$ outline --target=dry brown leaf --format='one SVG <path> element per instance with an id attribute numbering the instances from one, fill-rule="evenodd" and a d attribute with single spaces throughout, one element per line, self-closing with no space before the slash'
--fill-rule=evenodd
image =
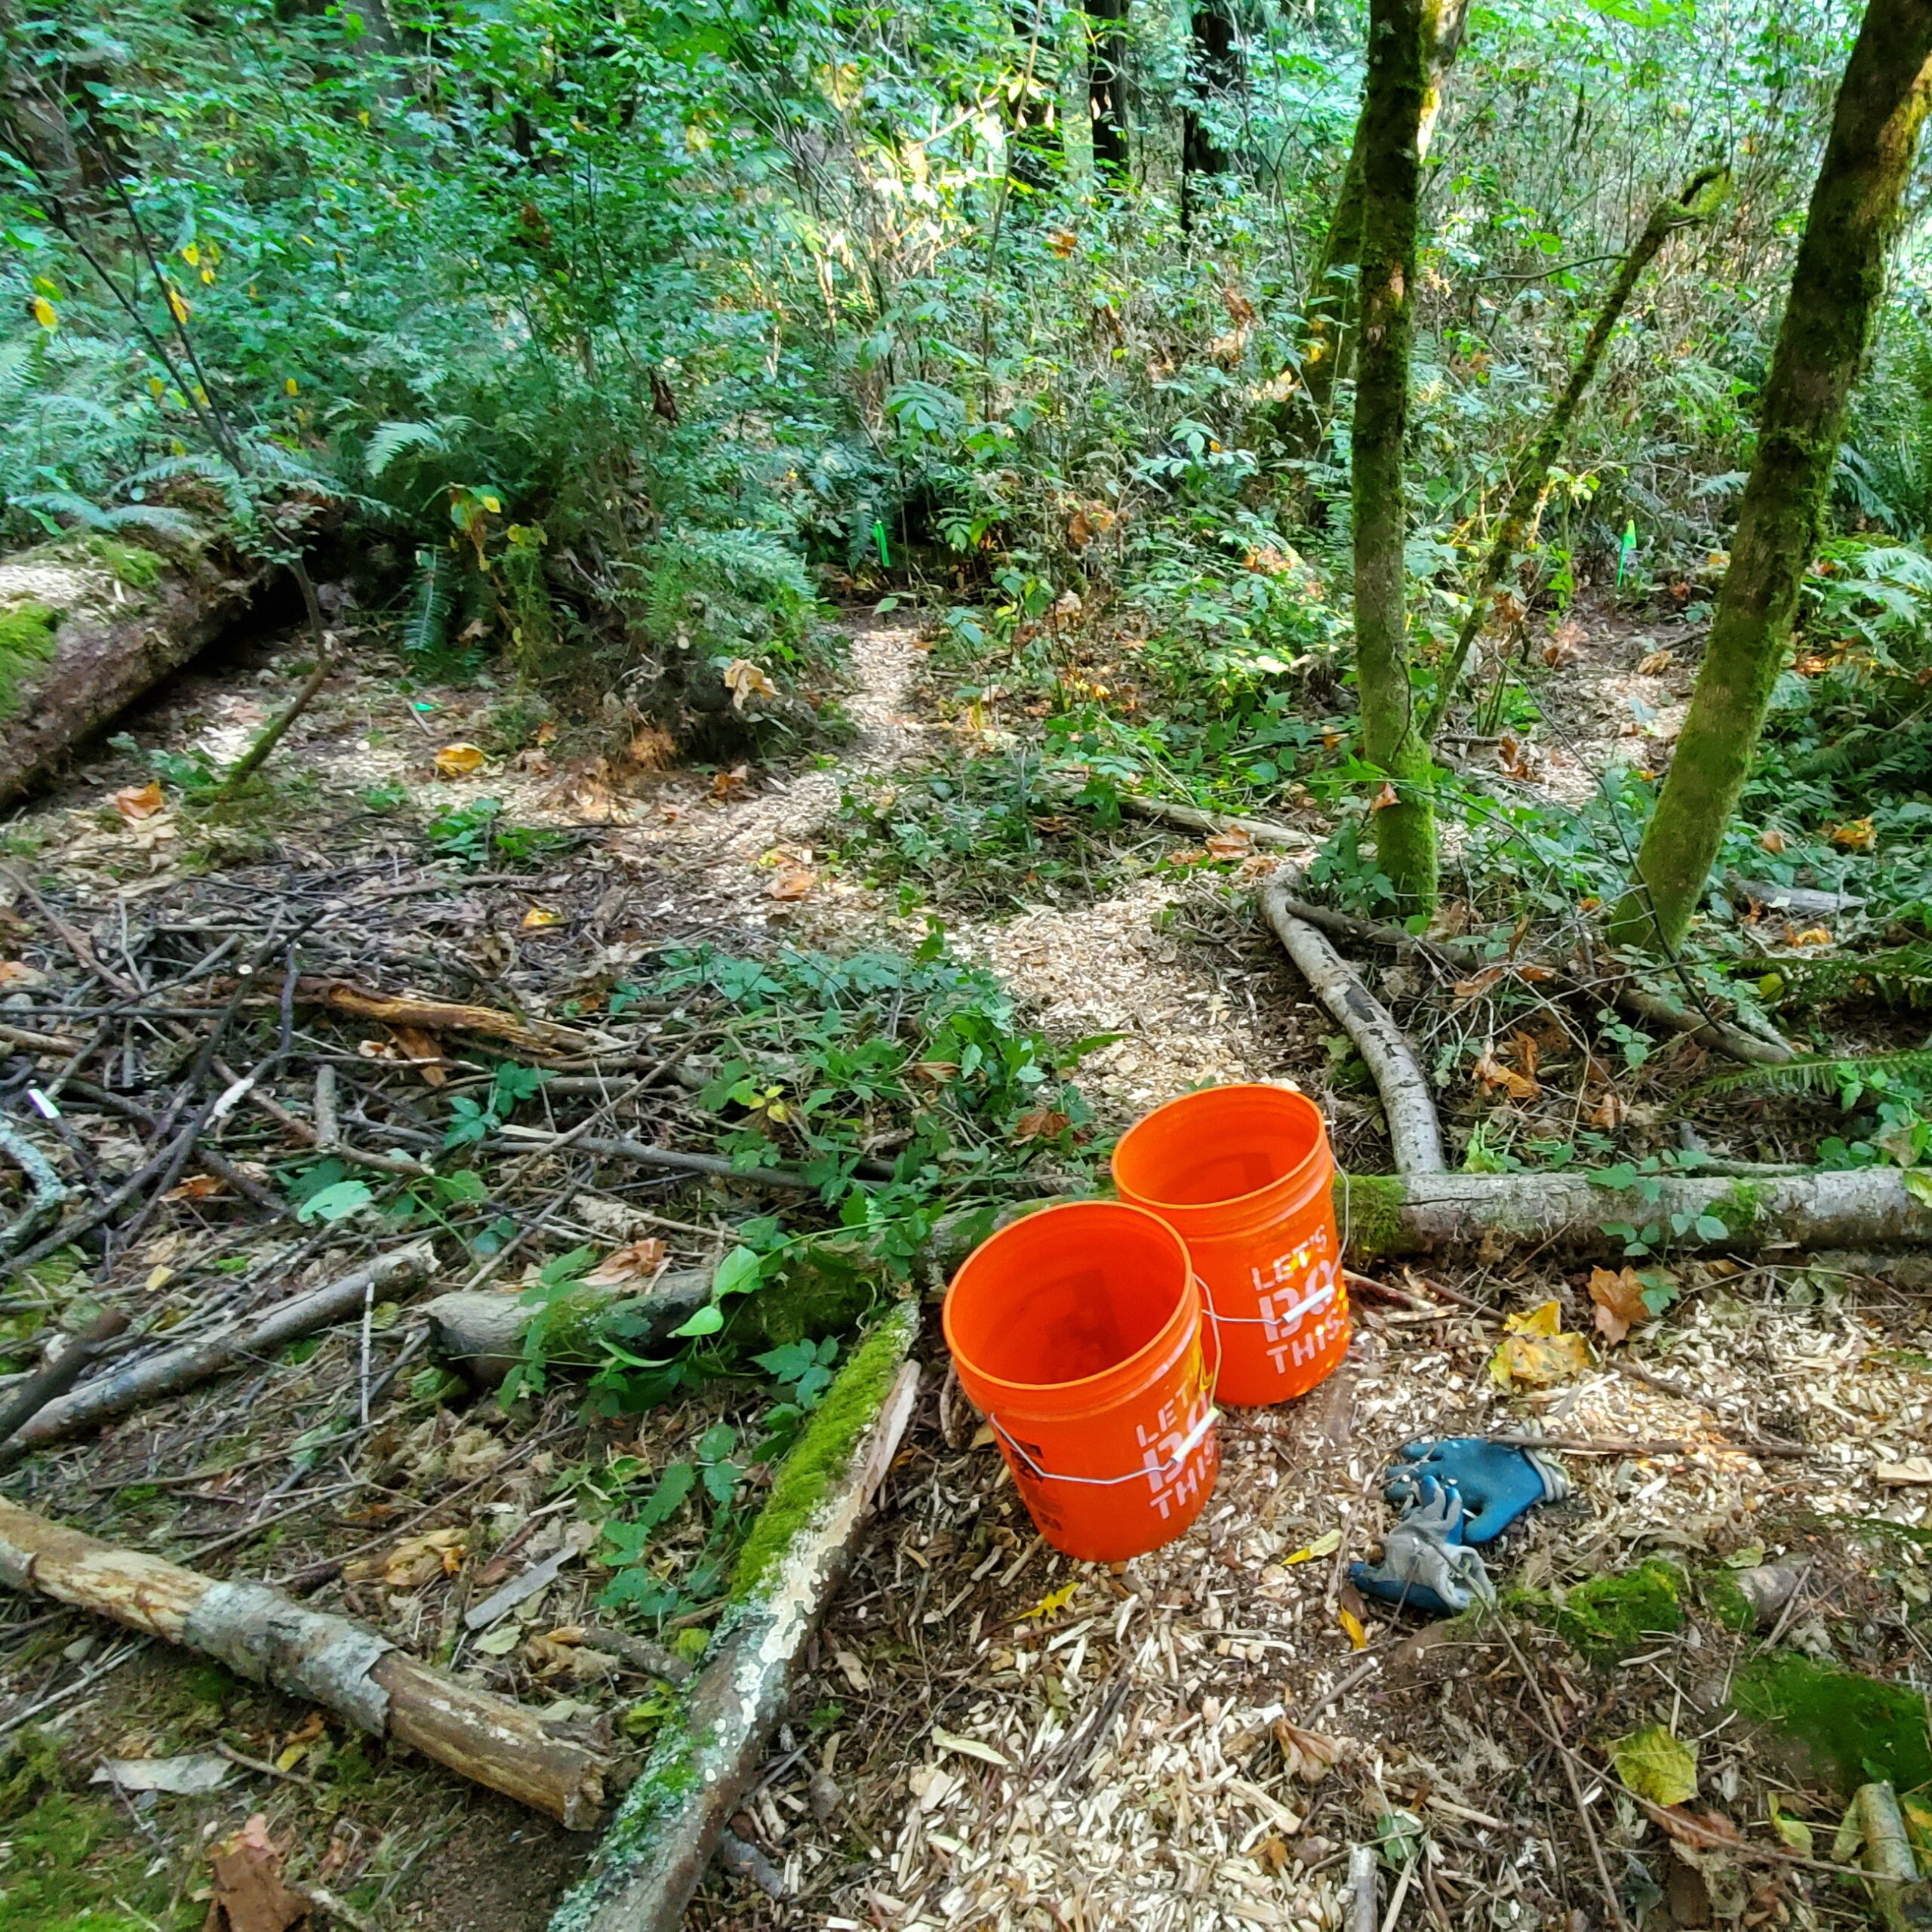
<path id="1" fill-rule="evenodd" d="M 764 670 L 750 660 L 741 657 L 731 661 L 722 674 L 725 686 L 731 692 L 734 710 L 742 710 L 747 699 L 754 695 L 776 699 L 779 695 L 777 688 Z"/>
<path id="2" fill-rule="evenodd" d="M 1084 506 L 1076 506 L 1068 520 L 1067 534 L 1069 543 L 1075 549 L 1084 549 L 1091 543 L 1094 534 L 1094 525 Z"/>
<path id="3" fill-rule="evenodd" d="M 1250 834 L 1244 829 L 1235 826 L 1212 835 L 1204 841 L 1206 849 L 1217 860 L 1231 861 L 1244 857 L 1251 851 L 1253 841 Z"/>
<path id="4" fill-rule="evenodd" d="M 714 801 L 724 801 L 743 798 L 748 793 L 749 765 L 742 764 L 714 775 L 709 789 L 709 795 Z"/>
<path id="5" fill-rule="evenodd" d="M 310 1901 L 281 1883 L 282 1854 L 269 1837 L 265 1814 L 251 1816 L 242 1829 L 212 1848 L 209 1854 L 214 1887 L 204 1932 L 285 1932 L 309 1915 Z"/>
<path id="6" fill-rule="evenodd" d="M 208 1198 L 221 1192 L 227 1184 L 221 1177 L 213 1174 L 198 1174 L 188 1177 L 168 1192 L 163 1198 L 168 1201 L 195 1201 Z"/>
<path id="7" fill-rule="evenodd" d="M 1243 859 L 1238 872 L 1238 876 L 1243 880 L 1254 880 L 1269 876 L 1278 869 L 1279 861 L 1276 855 L 1266 852 L 1254 852 Z"/>
<path id="8" fill-rule="evenodd" d="M 454 780 L 472 776 L 481 770 L 486 761 L 485 753 L 480 747 L 469 743 L 458 743 L 444 746 L 435 753 L 433 762 L 437 774 L 444 779 Z"/>
<path id="9" fill-rule="evenodd" d="M 1251 328 L 1257 320 L 1257 310 L 1243 292 L 1231 285 L 1224 285 L 1220 291 L 1221 298 L 1231 321 L 1238 328 Z"/>
<path id="10" fill-rule="evenodd" d="M 601 1261 L 595 1269 L 582 1278 L 589 1285 L 613 1285 L 653 1278 L 663 1269 L 666 1255 L 666 1243 L 660 1238 L 648 1236 L 614 1251 Z"/>
<path id="11" fill-rule="evenodd" d="M 1282 1752 L 1287 1776 L 1311 1785 L 1317 1783 L 1327 1776 L 1339 1755 L 1340 1748 L 1336 1741 L 1318 1733 L 1300 1728 L 1284 1718 L 1275 1721 L 1272 1728 Z"/>
<path id="12" fill-rule="evenodd" d="M 1524 1075 L 1533 1078 L 1537 1070 L 1540 1055 L 1538 1044 L 1535 1038 L 1526 1032 L 1517 1031 L 1510 1036 L 1510 1049 Z"/>
<path id="13" fill-rule="evenodd" d="M 1504 734 L 1499 740 L 1498 755 L 1500 765 L 1506 774 L 1519 780 L 1528 780 L 1534 776 L 1531 748 L 1527 742 L 1509 734 Z"/>
<path id="14" fill-rule="evenodd" d="M 1627 1104 L 1614 1090 L 1606 1090 L 1590 1115 L 1592 1124 L 1605 1131 L 1613 1131 L 1622 1125 L 1627 1115 Z"/>
<path id="15" fill-rule="evenodd" d="M 1660 675 L 1672 666 L 1674 661 L 1673 653 L 1667 648 L 1661 648 L 1647 654 L 1640 661 L 1638 668 L 1638 675 L 1649 676 Z"/>
<path id="16" fill-rule="evenodd" d="M 1380 811 L 1401 804 L 1401 799 L 1392 784 L 1386 780 L 1371 804 L 1370 810 L 1373 812 Z"/>
<path id="17" fill-rule="evenodd" d="M 0 960 L 0 988 L 23 989 L 44 985 L 46 982 L 46 974 L 20 961 Z"/>
<path id="18" fill-rule="evenodd" d="M 626 757 L 632 768 L 642 771 L 669 769 L 676 761 L 678 747 L 675 739 L 658 728 L 646 726 L 634 733 L 628 744 Z"/>
<path id="19" fill-rule="evenodd" d="M 1534 1078 L 1515 1071 L 1500 1062 L 1492 1053 L 1485 1051 L 1475 1063 L 1472 1073 L 1478 1083 L 1488 1091 L 1505 1091 L 1512 1100 L 1526 1100 L 1535 1098 L 1540 1090 Z"/>
<path id="20" fill-rule="evenodd" d="M 1077 232 L 1067 228 L 1056 228 L 1046 230 L 1044 239 L 1054 255 L 1063 259 L 1071 255 L 1079 243 Z"/>
<path id="21" fill-rule="evenodd" d="M 467 1531 L 460 1527 L 435 1531 L 401 1540 L 385 1554 L 346 1564 L 343 1574 L 348 1581 L 362 1580 L 379 1577 L 386 1587 L 398 1590 L 417 1589 L 439 1576 L 457 1574 L 467 1552 Z"/>
<path id="22" fill-rule="evenodd" d="M 912 1063 L 909 1070 L 914 1075 L 936 1085 L 943 1085 L 957 1076 L 960 1069 L 958 1063 L 934 1060 L 922 1060 Z"/>
<path id="23" fill-rule="evenodd" d="M 1495 964 L 1481 969 L 1469 977 L 1455 983 L 1452 990 L 1458 1001 L 1466 1001 L 1481 996 L 1506 977 L 1509 970 L 1506 965 Z"/>
<path id="24" fill-rule="evenodd" d="M 1044 1108 L 1032 1110 L 1020 1116 L 1015 1122 L 1015 1135 L 1020 1139 L 1052 1139 L 1065 1131 L 1070 1123 L 1069 1116 L 1064 1112 Z"/>
<path id="25" fill-rule="evenodd" d="M 1652 1318 L 1643 1298 L 1644 1285 L 1635 1270 L 1627 1266 L 1618 1272 L 1598 1266 L 1593 1269 L 1589 1282 L 1589 1292 L 1595 1306 L 1595 1326 L 1612 1346 L 1623 1342 L 1633 1327 L 1641 1326 Z"/>
<path id="26" fill-rule="evenodd" d="M 1784 834 L 1775 828 L 1767 828 L 1758 835 L 1757 842 L 1762 849 L 1772 855 L 1781 855 L 1786 849 L 1788 842 Z"/>
<path id="27" fill-rule="evenodd" d="M 816 876 L 808 867 L 789 863 L 780 865 L 767 885 L 766 897 L 780 902 L 801 900 L 809 896 L 817 882 Z"/>
<path id="28" fill-rule="evenodd" d="M 160 784 L 154 780 L 144 786 L 125 787 L 112 794 L 112 801 L 118 813 L 125 821 L 131 823 L 149 819 L 164 809 L 165 798 Z"/>

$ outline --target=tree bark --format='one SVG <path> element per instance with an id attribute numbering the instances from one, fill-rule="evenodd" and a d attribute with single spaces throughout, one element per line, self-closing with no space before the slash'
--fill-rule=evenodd
<path id="1" fill-rule="evenodd" d="M 1089 26 L 1088 89 L 1094 166 L 1104 183 L 1125 177 L 1131 160 L 1125 92 L 1126 36 L 1129 0 L 1087 0 L 1085 11 Z"/>
<path id="2" fill-rule="evenodd" d="M 1625 942 L 1674 950 L 1687 930 L 1742 789 L 1794 623 L 1797 601 L 1834 467 L 1849 397 L 1865 351 L 1932 85 L 1932 0 L 1871 0 L 1845 71 L 1764 395 L 1758 441 L 1705 657 L 1669 771 L 1639 854 L 1633 887 L 1613 915 L 1611 931 Z"/>
<path id="3" fill-rule="evenodd" d="M 54 776 L 69 750 L 159 681 L 182 667 L 245 613 L 270 582 L 271 565 L 221 558 L 206 550 L 160 568 L 151 584 L 130 583 L 80 545 L 65 542 L 23 552 L 0 563 L 0 622 L 8 627 L 11 648 L 0 647 L 0 806 Z"/>
<path id="4" fill-rule="evenodd" d="M 1377 857 L 1405 912 L 1429 909 L 1437 897 L 1437 859 L 1428 749 L 1418 730 L 1407 642 L 1404 454 L 1408 408 L 1421 167 L 1419 140 L 1431 91 L 1430 50 L 1441 42 L 1441 23 L 1451 0 L 1371 0 L 1367 76 L 1360 128 L 1362 158 L 1361 323 L 1352 460 L 1354 533 L 1355 655 L 1365 757 L 1385 773 L 1394 792 L 1374 811 Z"/>
<path id="5" fill-rule="evenodd" d="M 1180 219 L 1184 229 L 1192 228 L 1194 213 L 1193 180 L 1198 175 L 1225 174 L 1234 166 L 1231 152 L 1220 145 L 1201 112 L 1201 102 L 1223 99 L 1238 91 L 1244 83 L 1244 66 L 1229 0 L 1192 0 L 1188 82 L 1189 100 L 1183 112 Z"/>
<path id="6" fill-rule="evenodd" d="M 1474 642 L 1485 622 L 1490 595 L 1523 542 L 1543 500 L 1552 469 L 1638 279 L 1673 232 L 1705 216 L 1700 212 L 1706 192 L 1720 177 L 1719 171 L 1706 171 L 1697 177 L 1676 200 L 1660 202 L 1627 255 L 1598 312 L 1567 382 L 1523 464 L 1491 548 L 1470 593 L 1469 609 L 1424 728 L 1424 737 L 1432 742 L 1444 720 Z"/>
<path id="7" fill-rule="evenodd" d="M 374 1734 L 405 1743 L 464 1776 L 581 1830 L 594 1828 L 603 1809 L 605 1760 L 580 1746 L 549 1737 L 533 1710 L 459 1682 L 400 1652 L 388 1641 L 343 1617 L 307 1610 L 267 1586 L 222 1583 L 143 1552 L 116 1547 L 0 1500 L 0 1583 L 91 1611 L 152 1636 L 217 1657 L 241 1675 L 323 1705 Z"/>
<path id="8" fill-rule="evenodd" d="M 1362 234 L 1364 128 L 1367 113 L 1366 88 L 1336 206 L 1310 285 L 1297 392 L 1277 411 L 1276 430 L 1300 456 L 1309 457 L 1318 446 L 1332 414 L 1334 389 L 1346 365 L 1356 291 L 1352 274 L 1360 263 Z M 1443 85 L 1460 51 L 1466 28 L 1468 0 L 1447 0 L 1436 10 L 1423 106 L 1416 136 L 1418 159 L 1426 158 L 1439 115 Z"/>

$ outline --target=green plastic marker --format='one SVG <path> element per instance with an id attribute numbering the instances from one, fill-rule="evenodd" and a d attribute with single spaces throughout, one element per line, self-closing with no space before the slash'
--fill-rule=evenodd
<path id="1" fill-rule="evenodd" d="M 886 532 L 882 520 L 875 520 L 872 528 L 872 533 L 876 541 L 880 562 L 883 568 L 890 568 L 890 560 Z"/>
<path id="2" fill-rule="evenodd" d="M 1620 588 L 1624 579 L 1627 566 L 1635 548 L 1637 540 L 1633 518 L 1628 519 L 1620 540 L 1619 560 L 1615 587 Z"/>

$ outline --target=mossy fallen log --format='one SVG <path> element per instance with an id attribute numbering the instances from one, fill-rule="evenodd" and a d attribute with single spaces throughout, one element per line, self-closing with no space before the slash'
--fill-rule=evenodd
<path id="1" fill-rule="evenodd" d="M 897 1305 L 842 1369 L 780 1471 L 740 1556 L 728 1608 L 707 1664 L 660 1730 L 651 1754 L 600 1844 L 590 1872 L 556 1910 L 549 1932 L 675 1932 L 727 1823 L 752 1782 L 786 1701 L 793 1663 L 851 1558 L 866 1511 L 893 1457 L 916 1398 L 918 1367 L 907 1358 L 919 1323 L 917 1302 Z"/>
<path id="2" fill-rule="evenodd" d="M 269 583 L 272 565 L 238 559 L 211 549 L 181 549 L 167 558 L 140 546 L 98 537 L 63 540 L 0 560 L 0 806 L 54 776 L 71 749 L 164 678 L 183 667 L 245 614 Z"/>
<path id="3" fill-rule="evenodd" d="M 1492 1259 L 1537 1250 L 1568 1255 L 1622 1255 L 1633 1229 L 1657 1253 L 1774 1254 L 1787 1248 L 1795 1261 L 1823 1249 L 1922 1248 L 1932 1244 L 1932 1208 L 1908 1190 L 1901 1171 L 1882 1168 L 1748 1180 L 1636 1175 L 1627 1168 L 1590 1172 L 1339 1177 L 1334 1189 L 1337 1221 L 1349 1259 L 1358 1266 L 1374 1260 L 1409 1256 L 1465 1255 Z"/>

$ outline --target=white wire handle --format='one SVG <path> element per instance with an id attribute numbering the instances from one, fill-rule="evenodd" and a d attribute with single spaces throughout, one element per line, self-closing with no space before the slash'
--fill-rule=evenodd
<path id="1" fill-rule="evenodd" d="M 1088 1478 L 1047 1470 L 1010 1434 L 995 1414 L 989 1414 L 986 1420 L 995 1435 L 1021 1462 L 1029 1474 L 1038 1479 L 1075 1484 L 1084 1486 L 1110 1487 L 1152 1479 L 1157 1487 L 1180 1469 L 1206 1439 L 1218 1420 L 1218 1411 L 1211 1404 L 1183 1441 L 1172 1460 L 1166 1464 L 1140 1469 L 1121 1475 L 1104 1478 Z"/>

